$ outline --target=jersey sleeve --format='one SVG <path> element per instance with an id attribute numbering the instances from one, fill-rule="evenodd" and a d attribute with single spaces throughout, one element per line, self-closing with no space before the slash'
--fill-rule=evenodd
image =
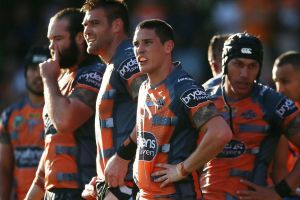
<path id="1" fill-rule="evenodd" d="M 11 110 L 9 109 L 7 109 L 3 111 L 1 115 L 0 122 L 0 143 L 4 143 L 6 144 L 10 142 L 10 137 L 8 129 L 9 115 L 10 117 Z"/>
<path id="2" fill-rule="evenodd" d="M 101 85 L 105 68 L 106 67 L 101 65 L 103 64 L 99 64 L 99 66 L 95 66 L 83 67 L 83 70 L 80 70 L 77 75 L 75 79 L 75 85 L 74 89 L 70 95 L 71 98 L 77 98 L 93 109 L 95 108 L 95 104 L 98 92 Z"/>
<path id="3" fill-rule="evenodd" d="M 120 63 L 117 69 L 119 75 L 123 83 L 125 84 L 126 88 L 133 99 L 137 98 L 138 94 L 139 88 L 143 81 L 146 80 L 146 75 L 140 72 L 138 64 L 133 54 L 132 56 L 125 59 L 121 62 Z"/>
<path id="4" fill-rule="evenodd" d="M 191 121 L 197 130 L 201 128 L 208 120 L 218 115 L 220 115 L 219 114 L 214 104 L 201 86 L 194 85 L 194 87 L 188 88 L 181 94 L 180 99 L 183 104 L 185 109 L 188 114 Z"/>

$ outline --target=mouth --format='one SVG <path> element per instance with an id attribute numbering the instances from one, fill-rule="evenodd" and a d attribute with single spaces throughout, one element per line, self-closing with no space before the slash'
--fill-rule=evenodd
<path id="1" fill-rule="evenodd" d="M 92 38 L 87 38 L 86 41 L 88 45 L 89 45 L 96 41 L 96 39 Z"/>
<path id="2" fill-rule="evenodd" d="M 142 64 L 143 63 L 145 63 L 148 59 L 143 56 L 138 56 L 137 59 L 138 62 Z"/>

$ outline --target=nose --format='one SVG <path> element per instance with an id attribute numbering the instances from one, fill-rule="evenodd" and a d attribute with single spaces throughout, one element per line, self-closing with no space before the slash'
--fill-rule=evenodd
<path id="1" fill-rule="evenodd" d="M 48 47 L 50 51 L 53 50 L 54 50 L 54 42 L 51 40 L 50 39 L 49 47 Z"/>
<path id="2" fill-rule="evenodd" d="M 243 77 L 247 77 L 248 75 L 248 71 L 247 67 L 242 67 L 242 68 L 240 72 L 240 76 Z"/>

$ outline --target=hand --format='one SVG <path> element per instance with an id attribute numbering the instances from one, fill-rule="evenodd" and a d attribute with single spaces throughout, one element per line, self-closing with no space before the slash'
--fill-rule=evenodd
<path id="1" fill-rule="evenodd" d="M 177 167 L 177 165 L 173 165 L 167 164 L 159 163 L 155 165 L 157 167 L 164 168 L 164 169 L 157 171 L 151 174 L 151 176 L 159 176 L 159 178 L 157 178 L 153 181 L 156 182 L 161 182 L 163 183 L 159 186 L 162 188 L 166 186 L 170 183 L 178 181 L 185 178 L 185 176 L 182 176 L 178 170 Z"/>
<path id="2" fill-rule="evenodd" d="M 53 58 L 51 58 L 44 62 L 39 64 L 40 73 L 42 78 L 45 79 L 49 79 L 57 81 L 59 74 L 60 76 L 60 71 L 59 60 L 60 60 L 59 56 L 59 52 L 57 47 L 55 44 L 54 49 Z"/>
<path id="3" fill-rule="evenodd" d="M 85 189 L 83 191 L 81 195 L 82 197 L 83 198 L 87 200 L 95 200 L 97 195 L 96 192 L 96 183 L 97 177 L 93 177 L 89 183 L 90 184 L 86 184 L 85 187 Z"/>
<path id="4" fill-rule="evenodd" d="M 239 199 L 252 200 L 281 200 L 282 198 L 278 195 L 274 189 L 267 187 L 260 186 L 245 180 L 241 180 L 241 182 L 249 187 L 249 190 L 237 191 L 237 196 L 238 194 Z"/>
<path id="5" fill-rule="evenodd" d="M 124 181 L 126 174 L 128 170 L 128 165 L 130 161 L 131 160 L 125 160 L 121 158 L 116 154 L 114 156 L 109 159 L 106 165 L 104 173 L 105 175 L 105 181 L 108 185 L 110 187 L 116 187 L 121 186 L 125 184 Z"/>

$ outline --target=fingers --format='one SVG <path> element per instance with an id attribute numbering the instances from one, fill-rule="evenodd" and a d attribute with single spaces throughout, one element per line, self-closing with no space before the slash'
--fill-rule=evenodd
<path id="1" fill-rule="evenodd" d="M 240 182 L 255 190 L 259 189 L 259 187 L 255 184 L 246 180 L 242 179 L 241 178 Z"/>
<path id="2" fill-rule="evenodd" d="M 160 188 L 162 188 L 166 186 L 170 183 L 169 179 L 167 178 L 160 186 Z"/>
<path id="3" fill-rule="evenodd" d="M 154 172 L 150 175 L 153 176 L 159 176 L 167 174 L 167 170 L 161 170 L 159 171 Z"/>
<path id="4" fill-rule="evenodd" d="M 154 166 L 167 169 L 171 167 L 171 165 L 163 163 L 158 163 Z"/>

